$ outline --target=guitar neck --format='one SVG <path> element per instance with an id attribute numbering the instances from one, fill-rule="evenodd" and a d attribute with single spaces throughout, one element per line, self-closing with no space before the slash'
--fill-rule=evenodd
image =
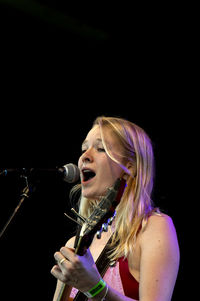
<path id="1" fill-rule="evenodd" d="M 71 298 L 69 297 L 72 289 L 72 287 L 60 282 L 59 288 L 58 290 L 58 294 L 54 296 L 53 301 L 70 301 Z"/>

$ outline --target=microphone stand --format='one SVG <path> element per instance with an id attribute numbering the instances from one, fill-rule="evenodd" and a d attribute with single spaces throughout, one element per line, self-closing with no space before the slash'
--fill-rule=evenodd
<path id="1" fill-rule="evenodd" d="M 28 199 L 29 197 L 30 190 L 28 182 L 27 177 L 23 175 L 24 180 L 25 178 L 26 185 L 23 190 L 21 196 L 21 198 L 17 206 L 12 214 L 5 225 L 0 233 L 0 238 L 1 238 L 9 225 L 17 213 L 18 211 L 25 199 Z"/>

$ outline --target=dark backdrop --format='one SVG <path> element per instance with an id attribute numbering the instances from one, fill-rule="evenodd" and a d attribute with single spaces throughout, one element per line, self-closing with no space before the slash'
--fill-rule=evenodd
<path id="1" fill-rule="evenodd" d="M 184 58 L 186 53 L 185 25 L 177 7 L 136 7 L 131 10 L 128 6 L 119 7 L 101 3 L 94 5 L 76 3 L 70 5 L 60 1 L 6 1 L 0 0 L 1 28 L 1 120 L 1 153 L 0 168 L 23 167 L 44 167 L 51 168 L 71 162 L 76 163 L 80 154 L 80 145 L 96 117 L 100 115 L 124 117 L 144 128 L 152 139 L 156 161 L 156 177 L 153 198 L 157 206 L 172 217 L 176 227 L 181 250 L 181 265 L 173 300 L 180 300 L 187 272 L 186 215 L 187 191 L 186 160 L 185 156 L 189 130 L 189 121 L 191 117 L 192 100 L 188 97 L 190 90 L 186 78 L 187 62 Z M 55 286 L 55 280 L 49 272 L 54 262 L 53 255 L 73 233 L 75 225 L 67 220 L 63 213 L 70 210 L 68 196 L 71 185 L 60 180 L 53 174 L 42 174 L 32 179 L 35 190 L 28 199 L 24 201 L 17 215 L 1 239 L 1 283 L 2 293 L 7 295 L 7 300 L 51 300 Z M 0 178 L 0 221 L 1 229 L 18 203 L 24 182 L 16 173 Z"/>

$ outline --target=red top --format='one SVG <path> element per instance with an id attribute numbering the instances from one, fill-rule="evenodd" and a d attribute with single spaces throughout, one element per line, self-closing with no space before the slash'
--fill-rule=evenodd
<path id="1" fill-rule="evenodd" d="M 128 260 L 123 258 L 119 258 L 119 270 L 122 283 L 125 295 L 126 296 L 134 299 L 139 300 L 139 284 L 137 280 L 133 277 L 129 270 L 128 264 Z"/>

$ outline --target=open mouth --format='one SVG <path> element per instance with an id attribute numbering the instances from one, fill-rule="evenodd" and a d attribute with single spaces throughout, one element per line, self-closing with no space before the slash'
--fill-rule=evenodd
<path id="1" fill-rule="evenodd" d="M 86 182 L 90 180 L 96 176 L 96 173 L 93 171 L 89 169 L 84 169 L 83 171 L 82 169 L 83 178 L 83 182 Z"/>

